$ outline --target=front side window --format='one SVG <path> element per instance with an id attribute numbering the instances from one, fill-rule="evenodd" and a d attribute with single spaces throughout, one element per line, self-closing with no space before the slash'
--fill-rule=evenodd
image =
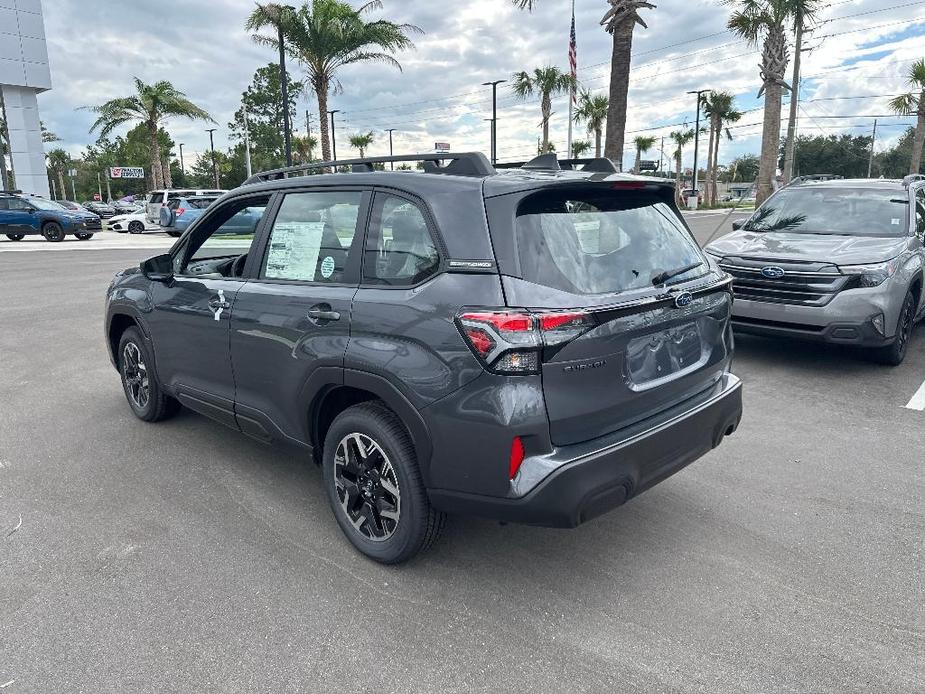
<path id="1" fill-rule="evenodd" d="M 212 273 L 217 272 L 225 276 L 231 276 L 234 272 L 243 268 L 243 260 L 234 265 L 235 260 L 247 255 L 252 244 L 256 229 L 270 200 L 268 196 L 233 201 L 223 206 L 207 218 L 203 220 L 191 237 L 186 250 L 177 257 L 177 274 L 186 274 L 190 268 L 195 268 L 194 274 Z"/>
<path id="2" fill-rule="evenodd" d="M 915 200 L 915 208 L 916 234 L 920 239 L 925 240 L 925 187 L 917 189 Z"/>
<path id="3" fill-rule="evenodd" d="M 370 230 L 365 256 L 363 276 L 365 282 L 390 286 L 407 286 L 416 284 L 434 273 L 439 267 L 439 254 L 429 231 L 424 213 L 416 203 L 394 195 L 378 194 L 373 224 Z"/>
<path id="4" fill-rule="evenodd" d="M 748 231 L 860 236 L 904 236 L 907 232 L 907 221 L 909 214 L 907 193 L 901 189 L 856 188 L 818 184 L 803 184 L 781 190 L 760 207 L 742 228 Z"/>
<path id="5" fill-rule="evenodd" d="M 615 293 L 651 287 L 658 275 L 688 267 L 692 268 L 671 278 L 668 283 L 684 282 L 706 273 L 708 268 L 696 244 L 671 207 L 658 196 L 650 192 L 590 189 L 585 192 L 555 191 L 537 193 L 525 199 L 518 209 L 515 226 L 518 255 L 523 279 L 544 286 L 576 294 L 590 295 Z"/>
<path id="6" fill-rule="evenodd" d="M 292 193 L 285 196 L 271 231 L 261 276 L 267 279 L 287 280 L 331 284 L 343 282 L 355 237 L 363 193 L 358 191 Z"/>

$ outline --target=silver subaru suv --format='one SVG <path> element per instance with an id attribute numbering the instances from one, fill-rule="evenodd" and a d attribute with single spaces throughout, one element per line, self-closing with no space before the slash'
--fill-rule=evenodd
<path id="1" fill-rule="evenodd" d="M 867 347 L 874 359 L 895 366 L 904 360 L 912 327 L 925 311 L 922 288 L 925 254 L 925 176 L 913 175 L 901 180 L 866 179 L 815 181 L 800 178 L 773 194 L 746 221 L 733 223 L 735 231 L 709 244 L 705 249 L 734 280 L 733 326 L 737 331 Z"/>

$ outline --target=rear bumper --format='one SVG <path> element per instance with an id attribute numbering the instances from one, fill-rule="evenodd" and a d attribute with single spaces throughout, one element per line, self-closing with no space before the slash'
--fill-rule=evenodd
<path id="1" fill-rule="evenodd" d="M 428 491 L 433 506 L 446 512 L 480 516 L 506 521 L 553 527 L 574 527 L 618 506 L 680 470 L 717 446 L 725 435 L 731 434 L 738 426 L 742 413 L 741 381 L 732 374 L 726 374 L 707 399 L 659 424 L 626 439 L 589 451 L 582 445 L 557 449 L 545 462 L 553 466 L 553 471 L 527 494 L 517 498 L 496 497 L 433 489 Z"/>

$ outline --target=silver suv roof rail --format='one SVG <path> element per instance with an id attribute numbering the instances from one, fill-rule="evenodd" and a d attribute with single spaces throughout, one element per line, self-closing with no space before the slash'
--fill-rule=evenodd
<path id="1" fill-rule="evenodd" d="M 306 173 L 328 173 L 328 168 L 336 171 L 338 167 L 349 166 L 354 173 L 375 171 L 374 164 L 381 164 L 399 162 L 423 162 L 423 172 L 450 175 L 482 177 L 496 174 L 495 169 L 485 155 L 480 152 L 467 152 L 465 153 L 437 153 L 370 157 L 324 162 L 313 162 L 256 173 L 245 181 L 244 185 L 288 178 L 291 174 Z"/>
<path id="2" fill-rule="evenodd" d="M 806 175 L 794 177 L 787 185 L 797 185 L 805 183 L 820 182 L 835 180 L 843 180 L 845 176 L 834 174 L 812 174 L 810 175 Z"/>
<path id="3" fill-rule="evenodd" d="M 576 168 L 581 167 L 580 171 L 607 173 L 620 173 L 620 169 L 616 163 L 607 158 L 585 158 L 559 159 L 555 153 L 540 155 L 528 161 L 501 163 L 494 165 L 498 169 L 506 169 L 519 168 L 529 170 L 557 171 L 562 170 L 580 170 Z"/>

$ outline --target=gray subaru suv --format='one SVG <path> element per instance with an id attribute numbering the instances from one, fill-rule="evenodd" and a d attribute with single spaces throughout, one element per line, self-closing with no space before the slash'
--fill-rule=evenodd
<path id="1" fill-rule="evenodd" d="M 482 154 L 442 154 L 374 158 L 311 165 L 258 174 L 214 203 L 166 253 L 117 274 L 107 292 L 105 340 L 132 412 L 144 421 L 161 421 L 183 405 L 259 440 L 290 443 L 323 469 L 323 484 L 337 523 L 356 548 L 377 561 L 393 563 L 408 559 L 437 539 L 449 512 L 538 525 L 573 527 L 627 501 L 711 450 L 736 429 L 742 414 L 740 381 L 729 371 L 732 353 L 730 277 L 701 252 L 674 204 L 673 187 L 658 180 L 622 175 L 608 159 L 562 163 L 548 157 L 511 171 L 497 171 Z M 421 172 L 376 171 L 376 164 L 418 160 Z M 260 215 L 255 227 L 243 231 L 232 222 L 243 208 Z"/>
<path id="2" fill-rule="evenodd" d="M 708 245 L 705 250 L 734 278 L 733 326 L 737 331 L 859 346 L 868 349 L 871 357 L 891 365 L 899 365 L 905 356 L 912 327 L 925 311 L 922 288 L 925 260 L 925 176 L 913 175 L 901 180 L 867 179 L 818 181 L 798 179 L 769 197 L 745 222 L 733 224 L 736 231 Z"/>

